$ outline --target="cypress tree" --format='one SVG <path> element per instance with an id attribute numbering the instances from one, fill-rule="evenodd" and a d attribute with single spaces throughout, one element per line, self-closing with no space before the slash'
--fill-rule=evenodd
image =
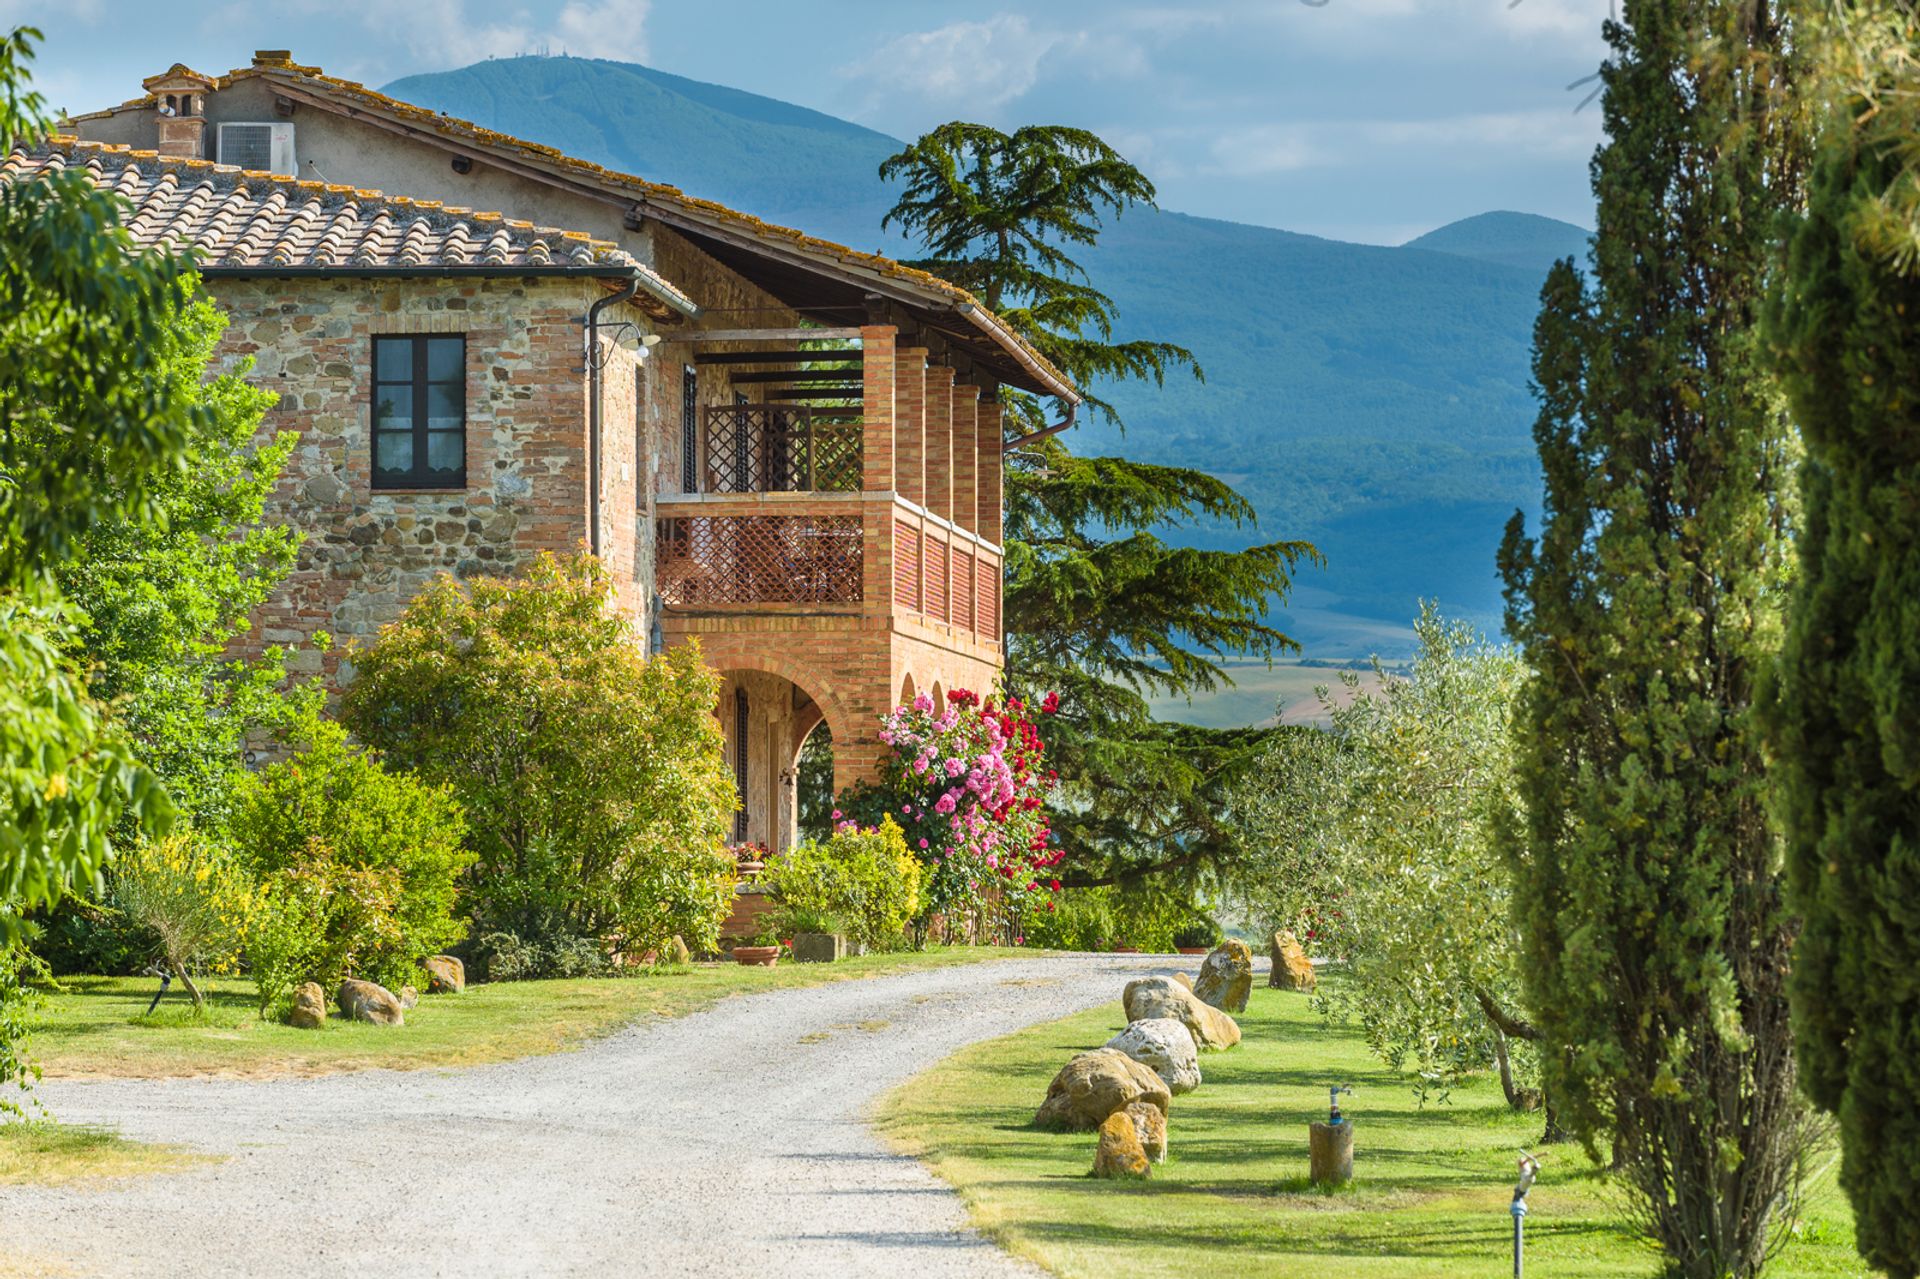
<path id="1" fill-rule="evenodd" d="M 1905 1279 L 1920 1273 L 1920 978 L 1920 269 L 1920 164 L 1920 30 L 1911 4 L 1836 5 L 1818 47 L 1835 97 L 1810 185 L 1808 211 L 1791 236 L 1788 265 L 1767 324 L 1782 379 L 1805 436 L 1799 573 L 1771 723 L 1786 834 L 1790 900 L 1804 921 L 1790 985 L 1805 1088 L 1819 1105 L 1839 1114 L 1843 1144 L 1841 1182 L 1856 1210 L 1858 1246 L 1869 1262 Z"/>
<path id="2" fill-rule="evenodd" d="M 1779 596 L 1787 584 L 1793 435 L 1761 371 L 1754 332 L 1772 231 L 1800 187 L 1789 36 L 1780 13 L 1765 0 L 1626 0 L 1622 21 L 1606 24 L 1612 54 L 1602 73 L 1608 139 L 1591 166 L 1599 214 L 1590 284 L 1565 262 L 1549 276 L 1536 333 L 1535 375 L 1541 406 L 1535 432 L 1547 491 L 1537 540 L 1515 518 L 1501 552 L 1510 632 L 1533 672 L 1515 710 L 1516 777 L 1524 814 L 1504 832 L 1529 1006 L 1545 1039 L 1544 1071 L 1565 1123 L 1592 1148 L 1610 1140 L 1616 1167 L 1674 1274 L 1710 1279 L 1758 1274 L 1782 1205 L 1791 1201 L 1805 1126 L 1796 1093 L 1785 980 L 1793 933 L 1783 902 L 1755 700 L 1757 681 L 1780 647 Z"/>

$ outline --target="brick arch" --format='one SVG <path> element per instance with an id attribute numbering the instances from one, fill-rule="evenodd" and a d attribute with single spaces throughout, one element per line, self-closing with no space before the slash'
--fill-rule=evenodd
<path id="1" fill-rule="evenodd" d="M 777 676 L 796 686 L 812 700 L 826 723 L 835 743 L 836 788 L 841 767 L 840 756 L 856 741 L 852 727 L 858 718 L 838 698 L 826 692 L 820 682 L 803 667 L 774 654 L 709 648 L 703 645 L 702 657 L 706 664 L 719 672 L 750 671 Z M 811 732 L 814 725 L 808 725 L 807 732 Z"/>

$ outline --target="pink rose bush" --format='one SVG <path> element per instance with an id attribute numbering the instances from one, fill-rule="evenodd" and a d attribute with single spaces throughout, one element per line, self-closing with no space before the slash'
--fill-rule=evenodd
<path id="1" fill-rule="evenodd" d="M 924 694 L 884 716 L 880 738 L 888 746 L 881 783 L 849 796 L 841 806 L 850 812 L 891 813 L 926 866 L 921 895 L 923 918 L 939 914 L 952 931 L 966 915 L 988 926 L 1032 908 L 1049 908 L 1053 877 L 1045 872 L 1062 859 L 1049 827 L 1047 808 L 1057 777 L 1044 767 L 1044 747 L 1019 698 L 998 706 L 967 690 L 953 690 L 942 707 Z M 1044 705 L 1049 714 L 1059 703 L 1051 693 Z"/>

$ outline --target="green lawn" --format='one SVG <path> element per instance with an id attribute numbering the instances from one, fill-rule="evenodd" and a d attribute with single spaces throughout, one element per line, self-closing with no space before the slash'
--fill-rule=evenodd
<path id="1" fill-rule="evenodd" d="M 1405 1083 L 1382 1069 L 1351 1030 L 1330 1028 L 1310 1011 L 1306 997 L 1258 988 L 1241 1023 L 1247 1038 L 1237 1050 L 1202 1055 L 1203 1087 L 1173 1101 L 1169 1125 L 1169 1160 L 1144 1184 L 1092 1180 L 1093 1134 L 1050 1134 L 1028 1126 L 1052 1075 L 1074 1052 L 1098 1046 L 1124 1025 L 1116 987 L 1113 1001 L 1097 1010 L 965 1050 L 897 1090 L 878 1108 L 881 1131 L 961 1191 L 977 1224 L 1003 1245 L 1063 1276 L 1179 1279 L 1214 1270 L 1242 1279 L 1409 1279 L 1510 1274 L 1510 1195 L 1517 1150 L 1538 1138 L 1540 1120 L 1508 1112 L 1492 1080 L 1454 1092 L 1452 1104 L 1418 1107 Z M 1549 1148 L 1528 1223 L 1527 1273 L 1532 1278 L 1656 1275 L 1658 1259 L 1624 1225 L 1620 1198 L 1572 1147 Z M 1869 1274 L 1853 1251 L 1850 1217 L 1826 1170 L 1797 1236 L 1769 1273 L 1787 1279 Z M 1356 1087 L 1344 1107 L 1356 1123 L 1356 1181 L 1347 1191 L 1324 1195 L 1307 1186 L 1307 1123 L 1323 1116 L 1330 1083 Z"/>
<path id="2" fill-rule="evenodd" d="M 202 1161 L 206 1158 L 170 1146 L 133 1142 L 110 1130 L 42 1121 L 14 1121 L 0 1122 L 0 1185 L 20 1184 L 55 1185 L 102 1178 L 170 1171 Z"/>
<path id="3" fill-rule="evenodd" d="M 374 1067 L 404 1069 L 470 1065 L 573 1048 L 637 1019 L 677 1016 L 702 1009 L 732 994 L 794 987 L 1034 953 L 997 948 L 936 948 L 924 952 L 869 956 L 828 964 L 781 963 L 774 969 L 705 963 L 676 974 L 475 985 L 459 996 L 426 996 L 398 1029 L 345 1021 L 335 1014 L 321 1030 L 301 1030 L 257 1017 L 251 983 L 216 983 L 205 1019 L 195 1019 L 184 996 L 175 990 L 150 1019 L 144 1012 L 158 984 L 151 978 L 67 977 L 51 995 L 27 1047 L 49 1077 L 166 1077 L 217 1073 L 242 1076 L 325 1073 Z"/>

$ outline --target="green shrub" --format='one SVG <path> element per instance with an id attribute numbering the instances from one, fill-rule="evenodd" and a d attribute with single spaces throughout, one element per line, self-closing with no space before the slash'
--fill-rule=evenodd
<path id="1" fill-rule="evenodd" d="M 848 930 L 846 920 L 837 914 L 809 907 L 783 906 L 776 914 L 778 930 L 786 937 L 804 933 L 845 935 Z"/>
<path id="2" fill-rule="evenodd" d="M 344 696 L 342 715 L 360 738 L 384 751 L 387 759 L 451 786 L 464 804 L 475 854 L 471 907 L 478 931 L 533 939 L 556 917 L 569 935 L 615 940 L 628 951 L 655 949 L 678 933 L 696 950 L 712 949 L 730 904 L 733 867 L 719 855 L 737 800 L 713 712 L 719 680 L 690 645 L 647 658 L 629 619 L 611 607 L 607 571 L 589 556 L 563 561 L 548 556 L 518 579 L 439 580 L 424 589 L 372 647 L 356 655 L 357 677 Z"/>
<path id="3" fill-rule="evenodd" d="M 325 902 L 323 926 L 307 968 L 325 986 L 349 974 L 397 988 L 413 979 L 421 960 L 465 936 L 466 925 L 456 917 L 458 878 L 474 858 L 462 845 L 465 817 L 450 790 L 383 767 L 377 755 L 350 744 L 340 726 L 309 716 L 300 727 L 306 748 L 245 778 L 236 789 L 231 827 L 235 843 L 270 895 L 308 895 Z"/>
<path id="4" fill-rule="evenodd" d="M 491 933 L 481 938 L 477 945 L 478 959 L 488 981 L 515 981 L 604 976 L 612 973 L 614 968 L 603 942 L 598 939 L 548 930 L 531 937 L 505 932 Z"/>
<path id="5" fill-rule="evenodd" d="M 256 986 L 261 1014 L 284 1012 L 295 987 L 308 980 L 321 980 L 330 987 L 339 975 L 324 970 L 328 947 L 330 913 L 328 899 L 315 889 L 315 880 L 291 869 L 272 877 L 262 885 L 247 936 L 243 959 Z M 348 949 L 362 950 L 363 944 L 355 940 Z"/>
<path id="6" fill-rule="evenodd" d="M 256 892 L 251 878 L 229 848 L 199 832 L 182 829 L 162 839 L 137 843 L 115 859 L 114 902 L 131 922 L 154 933 L 166 967 L 185 984 L 197 1011 L 204 1006 L 204 996 L 192 979 L 195 972 L 234 970 L 244 943 Z"/>
<path id="7" fill-rule="evenodd" d="M 1176 949 L 1179 937 L 1195 928 L 1192 903 L 1177 893 L 1106 886 L 1088 888 L 1066 888 L 1054 895 L 1054 910 L 1029 910 L 1022 916 L 1019 935 L 1025 945 L 1050 949 L 1099 951 L 1123 944 L 1154 953 Z M 1209 944 L 1218 939 L 1218 929 L 1209 927 L 1208 940 L 1186 944 Z"/>
<path id="8" fill-rule="evenodd" d="M 1172 932 L 1171 939 L 1174 948 L 1215 947 L 1222 939 L 1222 929 L 1210 919 L 1197 918 L 1179 926 Z"/>
<path id="9" fill-rule="evenodd" d="M 1048 949 L 1075 951 L 1104 950 L 1115 933 L 1113 913 L 1108 904 L 1106 889 L 1065 889 L 1053 896 L 1054 910 L 1030 912 L 1022 921 L 1022 934 L 1027 945 Z"/>
<path id="10" fill-rule="evenodd" d="M 38 983 L 51 977 L 45 965 L 22 943 L 0 943 L 0 1089 L 11 1087 L 26 1095 L 42 1073 L 27 1053 L 27 1039 L 36 1015 L 46 1001 Z M 0 1122 L 27 1118 L 26 1108 L 7 1092 L 0 1092 Z"/>
<path id="11" fill-rule="evenodd" d="M 888 817 L 878 827 L 861 828 L 845 823 L 823 841 L 808 841 L 774 858 L 766 873 L 767 884 L 787 915 L 840 921 L 848 938 L 873 948 L 897 941 L 920 906 L 921 866 L 907 848 L 901 829 Z"/>

